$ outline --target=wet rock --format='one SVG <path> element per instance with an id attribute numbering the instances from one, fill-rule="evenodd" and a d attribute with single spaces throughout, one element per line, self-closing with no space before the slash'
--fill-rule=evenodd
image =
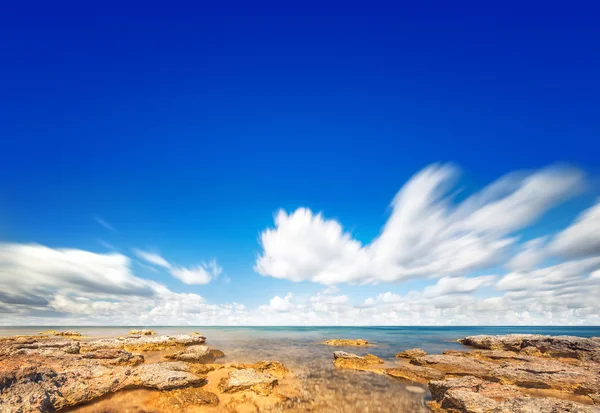
<path id="1" fill-rule="evenodd" d="M 459 390 L 479 393 L 487 397 L 496 398 L 520 397 L 525 395 L 516 387 L 508 385 L 503 385 L 499 383 L 486 381 L 472 376 L 465 376 L 461 377 L 453 377 L 438 381 L 430 381 L 429 388 L 433 400 L 441 401 L 449 390 Z"/>
<path id="2" fill-rule="evenodd" d="M 193 346 L 188 346 L 182 351 L 181 351 L 163 356 L 168 359 L 183 361 L 187 362 L 204 363 L 211 363 L 215 361 L 215 358 L 211 352 L 210 348 L 206 346 L 202 345 L 191 345 Z"/>
<path id="3" fill-rule="evenodd" d="M 143 330 L 130 330 L 128 334 L 131 335 L 156 335 L 156 332 L 153 330 L 145 329 L 141 329 Z"/>
<path id="4" fill-rule="evenodd" d="M 415 349 L 404 350 L 406 351 L 399 352 L 394 356 L 397 358 L 405 358 L 412 359 L 418 357 L 426 356 L 427 354 L 425 351 L 419 348 L 413 348 Z"/>
<path id="5" fill-rule="evenodd" d="M 334 359 L 334 366 L 340 368 L 352 369 L 357 370 L 374 370 L 372 365 L 379 364 L 383 361 L 377 357 L 369 354 L 370 358 L 359 356 L 355 354 L 342 351 L 337 351 L 333 353 Z"/>
<path id="6" fill-rule="evenodd" d="M 592 359 L 600 361 L 600 341 L 592 339 L 572 336 L 552 336 L 525 334 L 510 334 L 506 335 L 491 336 L 487 335 L 471 336 L 458 340 L 462 344 L 482 349 L 499 350 L 505 350 L 518 352 L 526 348 L 530 348 L 526 352 L 532 353 L 533 349 L 537 349 L 540 353 L 553 357 L 559 357 L 585 359 Z"/>
<path id="7" fill-rule="evenodd" d="M 53 334 L 59 336 L 76 337 L 80 337 L 81 335 L 80 333 L 74 330 L 65 330 L 67 331 L 56 332 Z"/>
<path id="8" fill-rule="evenodd" d="M 368 341 L 361 339 L 352 340 L 354 339 L 332 339 L 324 342 L 324 344 L 332 346 L 367 346 L 371 344 Z"/>
<path id="9" fill-rule="evenodd" d="M 179 346 L 185 346 L 197 344 L 202 344 L 207 340 L 204 336 L 193 334 L 180 334 L 174 335 L 129 336 L 95 340 L 81 343 L 82 351 L 94 351 L 100 349 L 124 349 L 130 351 L 157 351 Z"/>
<path id="10" fill-rule="evenodd" d="M 223 351 L 216 349 L 211 349 L 210 351 L 214 358 L 216 359 L 226 357 L 225 353 Z"/>
<path id="11" fill-rule="evenodd" d="M 552 398 L 533 398 L 526 395 L 515 386 L 486 381 L 472 376 L 451 378 L 441 381 L 430 381 L 429 386 L 432 397 L 431 407 L 433 411 L 456 413 L 535 413 L 558 412 L 580 412 L 584 413 L 600 411 L 600 409 L 586 405 L 569 401 Z"/>
<path id="12" fill-rule="evenodd" d="M 190 407 L 207 405 L 211 406 L 215 406 L 219 404 L 219 399 L 216 394 L 196 388 L 188 388 L 184 389 L 180 389 L 162 392 L 160 396 L 160 403 L 166 410 L 179 409 L 185 409 Z"/>
<path id="13" fill-rule="evenodd" d="M 241 370 L 234 370 L 226 377 L 222 378 L 218 386 L 219 390 L 224 393 L 233 393 L 248 390 L 250 390 L 260 395 L 269 395 L 272 391 L 274 387 L 278 382 L 277 378 L 267 373 L 259 372 L 253 369 L 243 369 Z"/>
<path id="14" fill-rule="evenodd" d="M 225 366 L 221 364 L 193 364 L 189 366 L 191 371 L 196 374 L 200 374 L 205 375 L 212 371 L 218 370 L 224 368 Z"/>
<path id="15" fill-rule="evenodd" d="M 432 368 L 418 366 L 407 363 L 403 363 L 395 368 L 389 368 L 384 370 L 384 374 L 394 377 L 421 383 L 426 383 L 431 380 L 439 380 L 445 378 L 445 373 Z"/>
<path id="16" fill-rule="evenodd" d="M 375 355 L 371 354 L 366 354 L 363 358 L 370 364 L 383 364 L 385 363 L 384 360 Z"/>
<path id="17" fill-rule="evenodd" d="M 485 377 L 489 376 L 491 371 L 497 366 L 493 363 L 461 356 L 447 355 L 427 355 L 427 356 L 416 358 L 410 361 L 411 363 L 418 366 L 431 367 L 448 374 L 463 375 L 472 375 L 480 377 Z"/>
<path id="18" fill-rule="evenodd" d="M 289 370 L 281 363 L 277 361 L 258 361 L 260 362 L 249 364 L 245 363 L 232 365 L 230 367 L 237 369 L 252 369 L 261 372 L 270 374 L 278 378 L 282 378 L 289 373 Z"/>

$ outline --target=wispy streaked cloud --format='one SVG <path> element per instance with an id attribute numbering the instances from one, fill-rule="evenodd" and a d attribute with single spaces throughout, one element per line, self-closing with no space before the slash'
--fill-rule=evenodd
<path id="1" fill-rule="evenodd" d="M 96 222 L 106 229 L 113 232 L 117 232 L 116 228 L 112 225 L 102 218 L 96 215 L 93 218 Z"/>
<path id="2" fill-rule="evenodd" d="M 153 265 L 168 269 L 172 269 L 172 265 L 164 258 L 160 255 L 156 253 L 137 249 L 133 249 L 133 253 L 139 258 Z"/>

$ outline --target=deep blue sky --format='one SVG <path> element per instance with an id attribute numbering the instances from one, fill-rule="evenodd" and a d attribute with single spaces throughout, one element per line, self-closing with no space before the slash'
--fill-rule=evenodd
<path id="1" fill-rule="evenodd" d="M 305 206 L 339 219 L 359 240 L 370 242 L 385 221 L 392 196 L 411 175 L 432 162 L 453 161 L 465 170 L 465 183 L 476 189 L 508 172 L 562 162 L 572 163 L 594 176 L 600 172 L 600 12 L 591 2 L 439 3 L 408 2 L 391 4 L 255 2 L 186 5 L 139 3 L 12 2 L 3 6 L 0 18 L 0 240 L 105 251 L 100 239 L 129 254 L 131 247 L 155 249 L 186 266 L 216 256 L 233 283 L 188 288 L 227 301 L 247 295 L 248 284 L 261 291 L 259 299 L 286 292 L 289 282 L 260 278 L 252 270 L 259 231 L 271 225 L 274 211 Z M 181 291 L 187 288 L 162 275 L 147 273 Z M 113 232 L 99 226 L 92 217 L 100 216 L 118 230 Z M 555 216 L 559 223 L 568 223 L 575 214 Z"/>

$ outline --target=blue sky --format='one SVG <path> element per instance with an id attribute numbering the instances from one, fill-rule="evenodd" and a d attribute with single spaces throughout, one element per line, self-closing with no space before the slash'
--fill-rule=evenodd
<path id="1" fill-rule="evenodd" d="M 525 224 L 508 233 L 520 238 L 509 246 L 510 256 L 518 253 L 524 241 L 558 233 L 594 204 L 598 195 L 600 124 L 598 117 L 600 89 L 600 34 L 597 5 L 588 4 L 514 3 L 495 7 L 477 2 L 460 4 L 304 3 L 300 5 L 235 3 L 161 6 L 145 3 L 122 5 L 43 4 L 8 4 L 0 17 L 0 85 L 0 242 L 12 247 L 35 243 L 55 250 L 70 248 L 103 255 L 116 253 L 133 260 L 125 265 L 131 276 L 159 283 L 175 294 L 194 293 L 212 305 L 242 304 L 252 311 L 290 293 L 298 306 L 323 293 L 324 283 L 311 279 L 321 268 L 311 267 L 298 283 L 274 269 L 256 271 L 257 257 L 266 254 L 259 240 L 280 209 L 290 214 L 302 207 L 336 222 L 363 246 L 375 240 L 393 212 L 393 197 L 413 176 L 435 162 L 451 163 L 462 169 L 453 206 L 510 172 L 525 170 L 533 174 L 553 164 L 567 165 L 584 175 L 581 191 L 571 194 L 566 189 Z M 501 261 L 450 274 L 394 275 L 393 280 L 365 279 L 336 283 L 338 296 L 354 309 L 383 293 L 403 295 L 435 284 L 440 277 L 504 276 L 509 255 Z M 90 320 L 83 311 L 56 305 L 56 296 L 115 303 L 119 297 L 92 296 L 50 283 L 44 293 L 49 308 L 23 306 L 13 297 L 0 303 L 14 323 L 45 322 L 44 310 L 74 321 Z M 149 268 L 133 249 L 155 252 L 176 267 L 192 268 L 215 259 L 222 272 L 208 284 L 184 284 L 165 267 Z M 505 294 L 488 281 L 466 295 L 487 297 Z M 309 239 L 283 236 L 286 245 L 299 251 Z M 16 251 L 5 249 L 16 274 L 28 277 L 16 263 Z M 560 263 L 566 258 L 547 255 L 545 265 Z M 38 269 L 35 275 L 48 279 L 57 276 Z M 286 303 L 276 311 L 284 324 L 286 311 Z M 586 265 L 582 280 L 596 270 Z M 588 252 L 568 257 L 595 258 Z M 296 266 L 278 255 L 275 261 Z M 539 200 L 528 198 L 522 202 L 533 205 Z M 108 322 L 126 322 L 106 315 Z"/>

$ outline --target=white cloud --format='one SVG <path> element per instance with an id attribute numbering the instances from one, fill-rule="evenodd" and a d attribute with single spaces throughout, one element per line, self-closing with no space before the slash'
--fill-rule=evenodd
<path id="1" fill-rule="evenodd" d="M 133 253 L 138 257 L 143 260 L 153 265 L 168 269 L 172 268 L 172 265 L 163 257 L 156 253 L 141 250 L 137 249 L 133 249 Z"/>
<path id="2" fill-rule="evenodd" d="M 348 295 L 317 294 L 309 298 L 290 293 L 284 296 L 275 296 L 265 305 L 250 309 L 239 303 L 212 304 L 200 295 L 189 293 L 177 293 L 158 283 L 138 277 L 131 272 L 131 261 L 121 254 L 99 254 L 73 249 L 54 249 L 38 245 L 2 244 L 0 248 L 0 310 L 3 324 L 30 325 L 328 325 L 467 325 L 599 324 L 600 304 L 597 299 L 600 294 L 600 257 L 567 262 L 552 266 L 507 274 L 495 284 L 500 296 L 480 297 L 474 291 L 489 285 L 495 279 L 491 276 L 442 278 L 418 291 L 401 294 L 388 291 L 366 300 L 363 305 L 356 305 Z"/>
<path id="3" fill-rule="evenodd" d="M 255 269 L 259 274 L 292 281 L 310 281 L 323 284 L 394 282 L 413 277 L 436 277 L 462 274 L 470 271 L 489 267 L 502 261 L 507 253 L 507 247 L 516 241 L 510 234 L 533 223 L 551 207 L 579 192 L 584 178 L 579 170 L 564 168 L 548 168 L 529 174 L 511 174 L 501 179 L 455 206 L 448 193 L 459 172 L 451 165 L 433 165 L 423 170 L 406 183 L 393 200 L 391 215 L 379 236 L 369 244 L 363 245 L 344 230 L 340 223 L 302 207 L 290 214 L 280 210 L 275 216 L 275 227 L 262 232 L 260 239 L 263 252 L 257 259 Z"/>
<path id="4" fill-rule="evenodd" d="M 162 284 L 138 277 L 131 272 L 131 259 L 119 253 L 100 254 L 76 249 L 55 249 L 36 244 L 0 243 L 0 310 L 3 314 L 2 324 L 25 325 L 61 324 L 82 325 L 139 325 L 148 324 L 161 325 L 180 324 L 191 325 L 228 323 L 229 324 L 243 323 L 248 312 L 243 305 L 236 303 L 218 305 L 208 304 L 203 297 L 196 294 L 172 292 Z M 221 272 L 215 261 L 203 264 L 212 277 Z"/>
<path id="5" fill-rule="evenodd" d="M 277 312 L 286 312 L 292 310 L 294 307 L 291 302 L 292 297 L 292 293 L 288 293 L 285 297 L 282 298 L 278 296 L 273 297 L 270 301 L 268 306 L 262 307 L 266 309 Z"/>
<path id="6" fill-rule="evenodd" d="M 561 256 L 571 258 L 576 258 L 596 255 L 600 255 L 600 200 L 595 205 L 582 213 L 572 225 L 557 235 L 550 244 L 549 249 L 553 252 Z"/>
<path id="7" fill-rule="evenodd" d="M 191 268 L 187 268 L 180 266 L 174 265 L 158 254 L 156 253 L 135 249 L 133 251 L 136 256 L 145 261 L 153 265 L 164 268 L 169 270 L 171 275 L 186 284 L 190 285 L 194 284 L 201 285 L 210 283 L 213 280 L 217 279 L 222 272 L 222 267 L 217 264 L 216 260 L 206 262 Z"/>
<path id="8" fill-rule="evenodd" d="M 533 268 L 544 260 L 548 254 L 545 248 L 547 243 L 547 237 L 541 237 L 526 242 L 521 247 L 521 251 L 510 260 L 507 265 L 510 268 L 516 270 L 527 270 Z"/>
<path id="9" fill-rule="evenodd" d="M 218 277 L 222 273 L 222 268 L 217 265 L 216 261 L 210 261 L 212 262 L 202 264 L 194 268 L 172 267 L 170 273 L 176 278 L 188 285 L 195 284 L 207 284 Z"/>
<path id="10" fill-rule="evenodd" d="M 519 271 L 510 273 L 504 276 L 497 282 L 496 287 L 501 290 L 514 291 L 529 291 L 552 290 L 556 292 L 571 286 L 581 286 L 585 278 L 589 276 L 591 272 L 600 268 L 600 257 L 596 257 L 585 259 L 565 262 L 551 266 L 536 269 L 528 271 Z"/>
<path id="11" fill-rule="evenodd" d="M 435 297 L 447 294 L 462 293 L 470 293 L 484 286 L 487 286 L 493 283 L 497 276 L 489 275 L 488 276 L 468 277 L 444 277 L 438 280 L 436 284 L 425 288 L 423 293 L 424 297 Z"/>

